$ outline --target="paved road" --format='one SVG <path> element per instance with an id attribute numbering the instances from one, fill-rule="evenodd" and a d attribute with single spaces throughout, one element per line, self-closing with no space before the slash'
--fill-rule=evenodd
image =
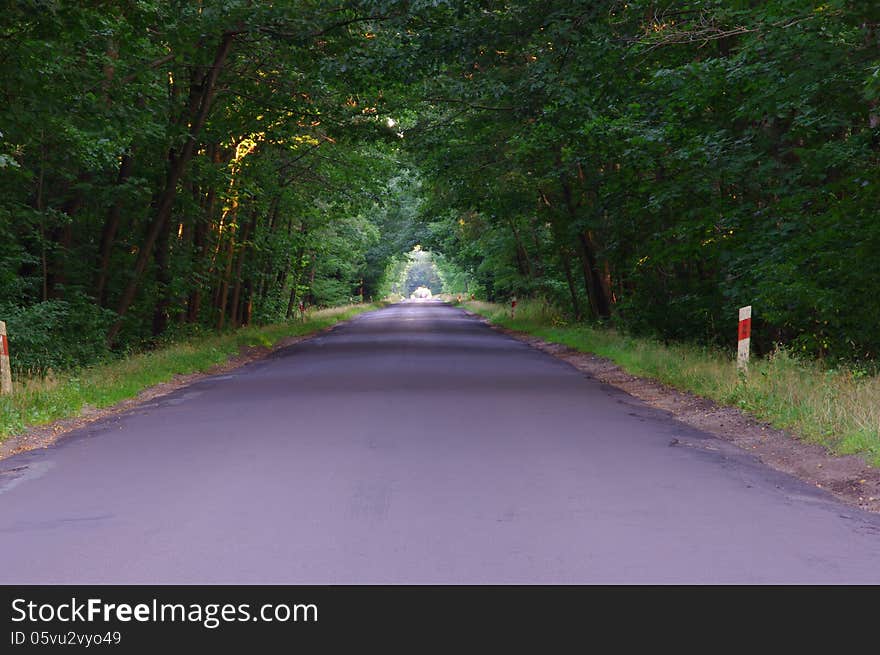
<path id="1" fill-rule="evenodd" d="M 797 583 L 880 582 L 880 518 L 839 505 L 822 492 L 755 463 L 749 456 L 583 375 L 570 366 L 493 331 L 456 309 L 429 303 L 409 303 L 370 313 L 319 337 L 226 375 L 206 379 L 131 412 L 79 431 L 52 448 L 0 461 L 0 583 Z M 673 439 L 693 445 L 669 447 Z"/>

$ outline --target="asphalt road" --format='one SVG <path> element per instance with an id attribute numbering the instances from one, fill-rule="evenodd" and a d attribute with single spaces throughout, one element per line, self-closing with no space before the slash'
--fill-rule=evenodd
<path id="1" fill-rule="evenodd" d="M 407 303 L 364 315 L 332 331 L 226 375 L 208 378 L 125 414 L 90 425 L 47 449 L 0 460 L 0 583 L 880 583 L 880 518 L 837 503 L 823 492 L 763 466 L 729 444 L 692 429 L 549 356 L 495 332 L 456 309 L 429 303 Z"/>

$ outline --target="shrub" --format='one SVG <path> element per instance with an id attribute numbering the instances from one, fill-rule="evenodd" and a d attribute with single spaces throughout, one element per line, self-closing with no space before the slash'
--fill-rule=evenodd
<path id="1" fill-rule="evenodd" d="M 74 294 L 71 300 L 49 300 L 26 307 L 12 306 L 0 307 L 0 318 L 6 321 L 10 348 L 10 357 L 13 373 L 17 377 L 44 376 L 48 370 L 67 370 L 94 363 L 110 355 L 105 336 L 115 313 L 97 306 L 89 297 Z"/>

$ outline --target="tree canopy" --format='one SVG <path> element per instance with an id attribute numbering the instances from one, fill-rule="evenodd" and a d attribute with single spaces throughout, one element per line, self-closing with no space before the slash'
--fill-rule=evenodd
<path id="1" fill-rule="evenodd" d="M 61 0 L 15 0 L 0 18 L 0 318 L 9 322 L 18 371 L 71 366 L 198 328 L 218 329 L 293 317 L 300 303 L 330 305 L 390 291 L 417 245 L 430 252 L 441 284 L 452 293 L 473 291 L 494 299 L 541 294 L 579 319 L 609 322 L 665 338 L 731 343 L 737 306 L 754 305 L 756 346 L 764 351 L 781 342 L 812 355 L 873 360 L 880 350 L 878 147 L 880 140 L 880 7 L 856 0 L 802 1 L 379 1 L 253 3 L 246 0 L 69 2 Z M 65 349 L 48 347 L 63 337 Z"/>

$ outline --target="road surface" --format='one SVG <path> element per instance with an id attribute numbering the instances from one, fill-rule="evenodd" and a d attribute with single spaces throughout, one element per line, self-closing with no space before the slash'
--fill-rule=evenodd
<path id="1" fill-rule="evenodd" d="M 729 444 L 692 429 L 553 358 L 494 331 L 459 310 L 433 303 L 405 303 L 372 313 L 229 374 L 208 378 L 122 415 L 92 424 L 47 449 L 0 460 L 0 583 L 880 583 L 880 518 L 839 504 L 823 492 L 763 466 Z"/>

